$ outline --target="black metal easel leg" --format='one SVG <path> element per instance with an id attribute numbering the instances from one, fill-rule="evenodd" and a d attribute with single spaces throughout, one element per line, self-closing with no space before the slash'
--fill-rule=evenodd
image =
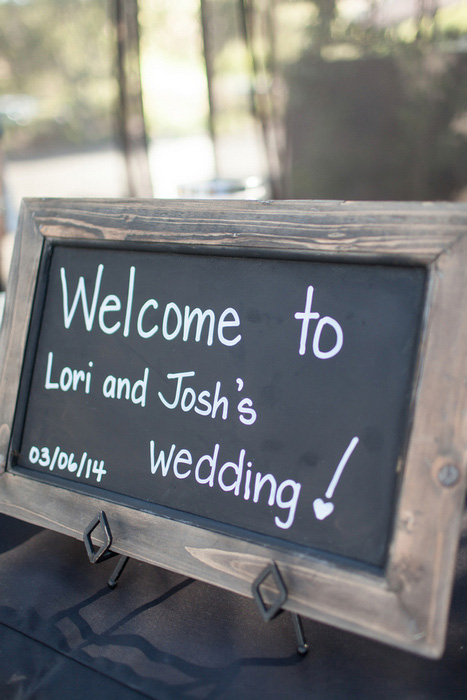
<path id="1" fill-rule="evenodd" d="M 297 651 L 300 655 L 304 656 L 308 653 L 309 647 L 304 633 L 303 624 L 301 618 L 298 614 L 294 613 L 290 613 L 291 615 L 295 633 L 297 641 Z"/>
<path id="2" fill-rule="evenodd" d="M 121 555 L 119 560 L 112 574 L 109 578 L 107 583 L 110 588 L 115 588 L 122 573 L 128 562 L 130 558 L 125 555 Z"/>
<path id="3" fill-rule="evenodd" d="M 117 554 L 110 549 L 112 542 L 112 533 L 106 515 L 104 511 L 100 511 L 90 523 L 85 530 L 83 534 L 83 538 L 87 554 L 89 559 L 92 564 L 96 564 L 109 559 Z M 94 546 L 92 539 L 92 533 L 100 526 L 104 538 L 104 542 L 100 547 Z"/>
<path id="4" fill-rule="evenodd" d="M 85 546 L 90 562 L 94 564 L 107 560 L 118 554 L 110 549 L 112 542 L 112 534 L 105 511 L 100 511 L 95 517 L 84 531 L 83 536 Z M 110 588 L 115 588 L 120 577 L 130 558 L 125 555 L 120 555 L 119 561 L 107 583 Z M 95 547 L 92 541 L 92 533 L 100 526 L 104 538 L 104 542 L 99 548 Z"/>
<path id="5" fill-rule="evenodd" d="M 287 589 L 281 574 L 274 561 L 261 572 L 252 585 L 252 594 L 263 620 L 267 622 L 273 619 L 283 611 L 282 607 L 286 601 L 288 596 Z M 298 614 L 290 612 L 297 641 L 297 651 L 302 657 L 308 653 L 309 647 L 305 637 L 302 621 Z M 275 600 L 268 606 L 265 601 L 261 592 L 261 585 L 270 577 L 274 583 L 277 590 L 277 594 Z"/>

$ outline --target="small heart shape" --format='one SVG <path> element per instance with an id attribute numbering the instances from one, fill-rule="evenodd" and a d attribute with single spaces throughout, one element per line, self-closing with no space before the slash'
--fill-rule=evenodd
<path id="1" fill-rule="evenodd" d="M 316 498 L 313 503 L 313 507 L 315 515 L 318 520 L 323 520 L 329 516 L 333 512 L 334 508 L 334 504 L 331 502 L 325 502 L 320 498 Z"/>

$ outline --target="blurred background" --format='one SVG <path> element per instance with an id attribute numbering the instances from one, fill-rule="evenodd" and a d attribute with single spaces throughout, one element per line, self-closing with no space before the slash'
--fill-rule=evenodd
<path id="1" fill-rule="evenodd" d="M 21 198 L 33 196 L 72 197 L 209 197 L 467 201 L 467 1 L 454 0 L 0 0 L 0 224 L 2 281 L 6 280 L 10 250 Z"/>

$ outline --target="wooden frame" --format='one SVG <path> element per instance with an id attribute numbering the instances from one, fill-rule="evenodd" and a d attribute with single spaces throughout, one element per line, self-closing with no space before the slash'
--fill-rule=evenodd
<path id="1" fill-rule="evenodd" d="M 443 650 L 466 483 L 465 445 L 467 436 L 465 407 L 467 327 L 467 209 L 466 205 L 321 202 L 226 202 L 86 200 L 49 200 L 26 200 L 23 204 L 7 294 L 0 344 L 1 369 L 0 386 L 0 511 L 80 539 L 95 514 L 105 508 L 111 526 L 115 551 L 251 596 L 251 584 L 266 566 L 276 560 L 288 591 L 285 609 L 428 656 L 439 657 Z M 12 459 L 10 441 L 40 261 L 45 240 L 54 244 L 76 240 L 90 247 L 103 241 L 115 246 L 129 246 L 136 241 L 174 250 L 197 246 L 211 253 L 247 250 L 252 254 L 326 261 L 351 261 L 424 266 L 428 272 L 428 286 L 410 437 L 387 566 L 380 576 L 326 558 L 279 550 L 116 504 L 10 473 Z"/>

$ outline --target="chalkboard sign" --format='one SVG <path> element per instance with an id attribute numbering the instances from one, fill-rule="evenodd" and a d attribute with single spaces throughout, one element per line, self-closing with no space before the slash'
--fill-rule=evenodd
<path id="1" fill-rule="evenodd" d="M 38 476 L 53 474 L 74 483 L 85 484 L 184 512 L 184 518 L 194 515 L 270 536 L 307 547 L 314 547 L 383 567 L 394 506 L 398 458 L 403 451 L 424 290 L 424 272 L 421 268 L 370 266 L 112 250 L 56 247 L 48 264 L 47 291 L 17 465 L 33 469 Z"/>
<path id="2" fill-rule="evenodd" d="M 409 205 L 402 213 L 393 205 L 293 203 L 146 203 L 33 200 L 24 205 L 3 330 L 3 473 L 0 479 L 1 510 L 79 537 L 97 512 L 106 511 L 114 536 L 113 549 L 250 595 L 253 580 L 272 561 L 279 567 L 288 588 L 285 608 L 427 654 L 441 653 L 451 579 L 440 584 L 439 572 L 453 569 L 465 480 L 461 434 L 456 422 L 462 404 L 466 319 L 452 315 L 465 301 L 465 207 Z M 444 615 L 434 628 L 432 596 Z M 446 539 L 442 556 L 434 549 L 441 532 Z"/>

